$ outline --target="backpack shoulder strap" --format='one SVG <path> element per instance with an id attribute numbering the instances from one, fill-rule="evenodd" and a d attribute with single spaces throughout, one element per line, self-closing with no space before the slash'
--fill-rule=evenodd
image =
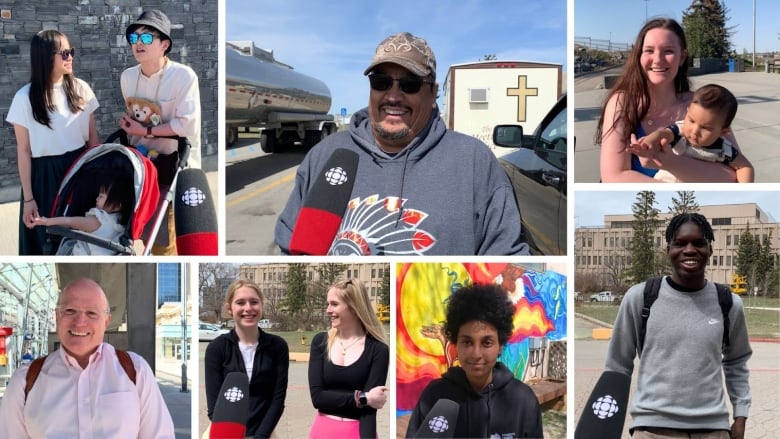
<path id="1" fill-rule="evenodd" d="M 733 303 L 733 297 L 732 297 L 730 288 L 727 284 L 715 283 L 718 296 L 718 300 L 722 313 L 723 322 L 724 328 L 723 333 L 722 350 L 725 351 L 729 347 L 730 343 L 729 332 L 730 324 L 729 313 Z"/>
<path id="2" fill-rule="evenodd" d="M 645 338 L 647 322 L 650 314 L 650 309 L 656 299 L 657 299 L 663 277 L 654 277 L 649 279 L 645 283 L 645 287 L 643 293 L 643 307 L 641 315 L 641 319 L 638 344 L 637 347 L 637 352 L 641 355 L 643 348 Z"/>
<path id="3" fill-rule="evenodd" d="M 134 385 L 136 382 L 136 371 L 131 358 L 127 351 L 115 349 L 120 364 Z"/>
<path id="4" fill-rule="evenodd" d="M 40 357 L 32 361 L 27 371 L 25 379 L 24 400 L 26 404 L 27 397 L 30 391 L 38 377 L 41 371 L 43 365 L 47 356 L 43 356 L 45 357 Z"/>

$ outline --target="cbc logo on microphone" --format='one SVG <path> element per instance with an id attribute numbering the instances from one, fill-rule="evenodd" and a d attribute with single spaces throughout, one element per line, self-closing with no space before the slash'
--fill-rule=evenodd
<path id="1" fill-rule="evenodd" d="M 609 418 L 618 413 L 619 409 L 618 403 L 609 394 L 604 396 L 600 397 L 592 404 L 592 408 L 595 415 L 600 419 L 605 419 Z"/>
<path id="2" fill-rule="evenodd" d="M 346 172 L 340 167 L 335 167 L 329 169 L 325 174 L 325 179 L 329 184 L 334 186 L 343 184 L 348 181 L 348 176 Z"/>
<path id="3" fill-rule="evenodd" d="M 199 188 L 195 187 L 191 187 L 182 193 L 181 200 L 184 205 L 192 207 L 195 207 L 203 203 L 206 199 L 206 195 Z"/>
<path id="4" fill-rule="evenodd" d="M 446 417 L 442 416 L 437 416 L 429 420 L 428 424 L 428 428 L 434 433 L 441 433 L 447 431 L 449 427 Z"/>
<path id="5" fill-rule="evenodd" d="M 235 402 L 240 401 L 244 396 L 243 392 L 237 387 L 231 387 L 225 391 L 224 396 L 226 400 L 232 403 Z"/>

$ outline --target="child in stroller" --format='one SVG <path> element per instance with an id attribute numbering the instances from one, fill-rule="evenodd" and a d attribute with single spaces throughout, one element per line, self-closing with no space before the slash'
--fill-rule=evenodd
<path id="1" fill-rule="evenodd" d="M 116 242 L 125 232 L 127 222 L 131 216 L 134 196 L 132 181 L 128 177 L 110 175 L 105 173 L 96 175 L 96 186 L 99 188 L 94 207 L 90 208 L 84 216 L 62 216 L 50 218 L 40 217 L 34 219 L 35 225 L 44 226 L 62 226 L 90 233 L 97 237 Z M 72 249 L 65 250 L 61 249 L 58 253 L 64 252 L 74 255 L 113 255 L 117 253 L 110 249 L 79 240 L 75 240 L 72 244 Z"/>

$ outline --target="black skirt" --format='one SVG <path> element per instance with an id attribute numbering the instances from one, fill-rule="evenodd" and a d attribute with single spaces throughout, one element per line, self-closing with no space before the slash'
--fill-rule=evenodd
<path id="1" fill-rule="evenodd" d="M 58 156 L 48 156 L 32 158 L 31 165 L 31 178 L 32 192 L 38 208 L 38 215 L 50 217 L 53 204 L 65 174 L 75 160 L 86 150 L 85 146 Z M 24 201 L 24 196 L 22 193 L 20 202 L 19 223 L 19 255 L 42 255 L 53 254 L 57 249 L 49 249 L 46 244 L 48 237 L 43 226 L 37 226 L 31 229 L 27 228 L 23 223 Z"/>

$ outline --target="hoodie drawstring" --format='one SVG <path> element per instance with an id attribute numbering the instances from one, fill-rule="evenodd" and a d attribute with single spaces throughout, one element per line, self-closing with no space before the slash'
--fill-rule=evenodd
<path id="1" fill-rule="evenodd" d="M 403 209 L 403 199 L 404 189 L 405 175 L 408 161 L 410 154 L 407 150 L 404 159 L 402 171 L 399 199 L 399 209 L 398 216 L 395 223 L 395 227 L 397 228 L 400 221 L 402 217 Z"/>

